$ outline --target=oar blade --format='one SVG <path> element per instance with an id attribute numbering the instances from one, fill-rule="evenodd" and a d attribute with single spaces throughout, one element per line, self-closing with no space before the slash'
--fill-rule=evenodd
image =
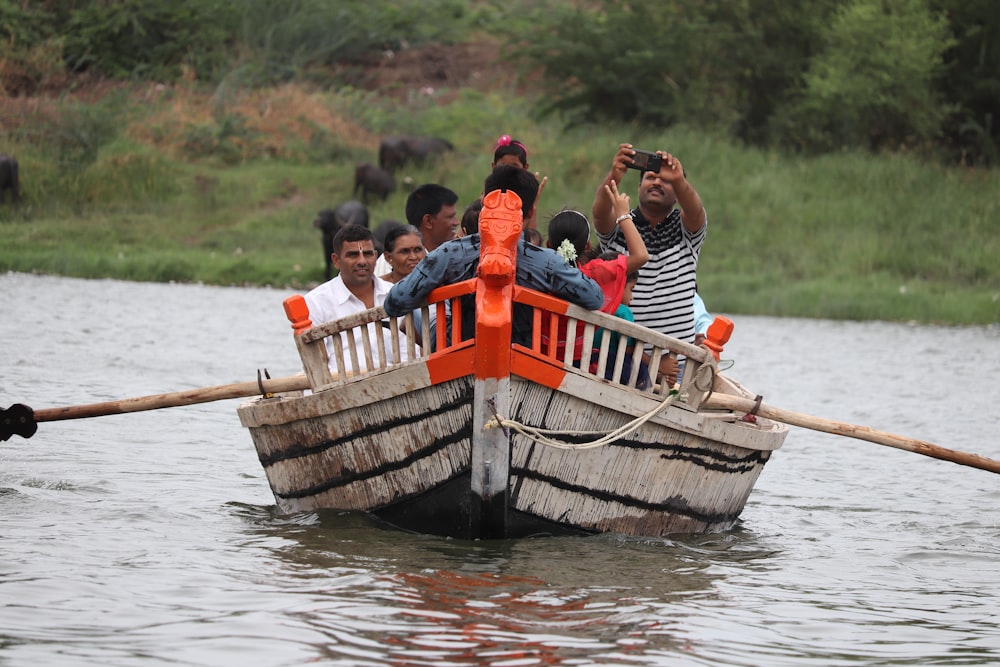
<path id="1" fill-rule="evenodd" d="M 5 410 L 0 410 L 0 441 L 6 441 L 13 435 L 19 435 L 24 438 L 30 438 L 37 430 L 38 426 L 32 408 L 18 403 Z"/>

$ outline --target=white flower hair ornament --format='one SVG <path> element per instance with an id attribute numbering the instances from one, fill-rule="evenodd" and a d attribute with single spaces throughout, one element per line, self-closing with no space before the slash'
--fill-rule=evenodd
<path id="1" fill-rule="evenodd" d="M 559 255 L 563 257 L 566 262 L 570 264 L 575 264 L 577 257 L 578 257 L 576 249 L 572 242 L 568 239 L 564 239 L 560 244 L 556 250 Z"/>

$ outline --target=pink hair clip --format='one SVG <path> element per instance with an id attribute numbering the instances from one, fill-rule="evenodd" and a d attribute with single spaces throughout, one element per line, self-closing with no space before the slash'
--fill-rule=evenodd
<path id="1" fill-rule="evenodd" d="M 513 145 L 519 147 L 523 151 L 525 160 L 526 160 L 528 153 L 527 148 L 520 142 L 515 140 L 509 135 L 504 134 L 498 139 L 495 150 L 496 150 L 502 147 Z"/>

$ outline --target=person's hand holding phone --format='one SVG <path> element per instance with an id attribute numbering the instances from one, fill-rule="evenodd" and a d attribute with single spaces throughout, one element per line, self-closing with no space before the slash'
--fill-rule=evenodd
<path id="1" fill-rule="evenodd" d="M 629 168 L 641 171 L 652 171 L 658 173 L 660 172 L 663 159 L 661 155 L 655 152 L 634 149 L 631 164 L 625 164 Z"/>

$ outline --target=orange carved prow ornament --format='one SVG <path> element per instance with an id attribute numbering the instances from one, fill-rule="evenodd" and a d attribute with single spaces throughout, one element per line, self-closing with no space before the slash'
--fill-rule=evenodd
<path id="1" fill-rule="evenodd" d="M 476 372 L 479 379 L 507 377 L 510 372 L 510 355 L 512 328 L 512 303 L 516 272 L 517 245 L 523 226 L 522 201 L 515 192 L 495 190 L 485 195 L 479 218 L 480 258 L 478 273 L 480 280 L 476 296 Z"/>

